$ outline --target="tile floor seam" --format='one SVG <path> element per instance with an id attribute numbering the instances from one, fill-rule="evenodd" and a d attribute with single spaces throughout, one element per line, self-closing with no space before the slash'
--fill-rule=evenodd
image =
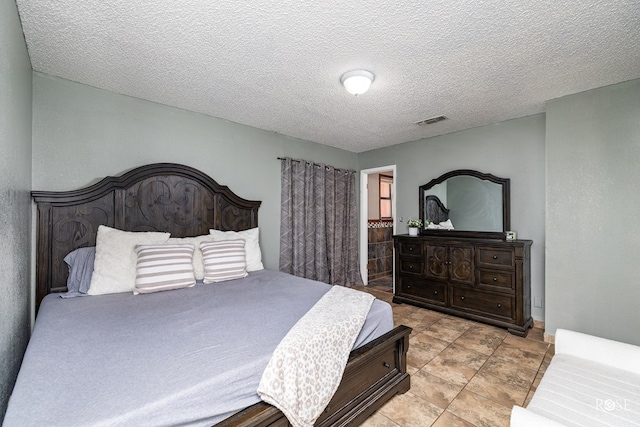
<path id="1" fill-rule="evenodd" d="M 483 397 L 497 404 L 504 406 L 499 402 L 487 397 L 479 395 L 473 391 L 466 389 L 469 384 L 487 362 L 491 356 L 495 353 L 496 349 L 504 342 L 504 336 L 499 344 L 487 358 L 479 368 L 475 372 L 473 375 L 456 394 L 446 406 L 443 411 L 434 422 L 432 425 L 436 423 L 448 410 L 451 406 L 453 402 L 457 399 L 464 390 L 477 396 Z M 448 344 L 438 355 L 445 351 L 449 347 L 456 343 L 457 339 Z M 446 378 L 442 378 L 442 377 L 434 373 L 428 373 L 433 375 L 445 381 L 449 382 Z M 474 424 L 472 422 L 450 412 L 453 415 L 464 420 L 465 421 Z M 464 346 L 463 344 L 458 344 L 462 347 L 473 352 L 474 350 Z M 430 402 L 420 396 L 416 396 L 427 402 Z M 436 355 L 431 360 L 435 359 L 438 356 Z M 421 371 L 424 367 L 417 370 Z M 477 322 L 473 323 L 477 325 Z"/>
<path id="2" fill-rule="evenodd" d="M 481 399 L 485 399 L 489 400 L 494 403 L 501 406 L 505 407 L 507 407 L 503 405 L 494 401 L 493 400 L 469 390 L 467 390 L 467 392 L 473 394 L 473 395 L 478 397 Z M 455 415 L 460 418 L 470 423 L 471 424 L 476 425 L 475 423 L 461 416 L 454 414 Z"/>
<path id="3" fill-rule="evenodd" d="M 488 400 L 496 404 L 501 406 L 506 407 L 503 403 L 497 401 L 490 397 L 484 396 L 477 393 L 467 388 L 471 381 L 475 378 L 492 356 L 494 356 L 497 350 L 501 345 L 506 344 L 504 342 L 506 335 L 504 336 L 499 343 L 487 357 L 481 366 L 477 369 L 473 375 L 456 394 L 456 396 L 452 399 L 439 417 L 435 420 L 434 424 L 446 412 L 447 412 L 453 403 L 460 395 L 465 390 L 469 393 L 471 393 L 476 396 L 479 396 Z M 440 354 L 457 342 L 457 338 L 456 340 L 452 341 L 448 346 L 439 353 Z M 467 422 L 474 425 L 476 425 L 469 420 L 464 418 L 450 412 L 453 415 L 457 417 L 462 419 Z M 472 349 L 470 349 L 462 344 L 457 344 L 468 350 L 475 351 Z M 490 374 L 485 374 L 497 379 L 500 380 L 500 378 Z M 442 379 L 446 381 L 447 380 L 436 374 L 432 374 Z M 530 391 L 530 387 L 525 396 L 525 402 L 527 396 Z M 473 323 L 478 325 L 478 322 Z"/>
<path id="4" fill-rule="evenodd" d="M 458 395 L 464 390 L 466 390 L 471 393 L 478 395 L 478 394 L 470 390 L 467 390 L 467 387 L 489 360 L 495 353 L 497 349 L 501 345 L 502 345 L 504 341 L 504 336 L 500 343 L 487 358 L 480 367 L 481 368 L 478 368 L 474 374 L 459 392 Z M 487 398 L 490 400 L 494 402 L 494 403 L 501 404 L 500 402 L 495 402 L 492 398 Z M 493 376 L 494 378 L 498 378 L 499 379 L 498 377 Z M 455 400 L 454 398 L 450 404 L 450 406 L 454 399 Z M 487 374 L 485 375 L 489 375 L 491 374 Z"/>
<path id="5" fill-rule="evenodd" d="M 455 397 L 447 404 L 445 408 L 440 408 L 437 404 L 433 403 L 426 399 L 420 396 L 416 395 L 413 395 L 420 399 L 426 401 L 424 402 L 429 403 L 436 406 L 442 410 L 441 414 L 437 417 L 431 425 L 435 424 L 438 420 L 447 410 L 453 401 L 457 398 L 464 388 L 464 387 L 457 392 Z M 391 420 L 394 422 L 396 421 Z M 433 375 L 435 374 L 430 374 Z"/>

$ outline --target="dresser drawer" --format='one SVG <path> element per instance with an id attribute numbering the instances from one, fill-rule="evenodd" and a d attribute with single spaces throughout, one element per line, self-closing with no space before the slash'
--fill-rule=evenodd
<path id="1" fill-rule="evenodd" d="M 476 249 L 477 257 L 477 266 L 498 267 L 502 267 L 513 268 L 514 264 L 514 251 L 510 249 L 504 249 L 489 247 L 479 247 Z"/>
<path id="2" fill-rule="evenodd" d="M 479 287 L 502 291 L 507 291 L 512 292 L 515 288 L 515 277 L 513 272 L 493 270 L 478 270 L 477 273 Z"/>
<path id="3" fill-rule="evenodd" d="M 423 246 L 421 241 L 415 240 L 417 241 L 399 240 L 399 251 L 400 255 L 421 256 L 423 255 Z"/>
<path id="4" fill-rule="evenodd" d="M 513 306 L 513 297 L 494 293 L 485 292 L 467 288 L 453 287 L 451 297 L 451 307 L 462 309 L 467 312 L 482 315 L 490 315 L 494 317 L 510 320 L 514 319 Z"/>
<path id="5" fill-rule="evenodd" d="M 447 285 L 443 283 L 434 282 L 417 279 L 410 277 L 405 277 L 401 276 L 399 283 L 399 294 L 428 302 L 430 303 L 445 306 L 447 299 Z"/>
<path id="6" fill-rule="evenodd" d="M 419 259 L 405 258 L 400 258 L 399 264 L 399 270 L 401 274 L 405 274 L 422 275 L 423 271 L 424 262 Z"/>

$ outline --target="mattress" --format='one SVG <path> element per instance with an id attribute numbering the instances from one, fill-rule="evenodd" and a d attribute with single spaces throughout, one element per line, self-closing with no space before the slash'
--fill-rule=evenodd
<path id="1" fill-rule="evenodd" d="M 32 336 L 6 414 L 3 426 L 110 426 L 119 425 L 188 426 L 211 425 L 244 408 L 260 401 L 256 391 L 259 381 L 273 351 L 292 326 L 330 289 L 329 285 L 268 270 L 251 272 L 247 278 L 215 284 L 138 296 L 127 293 L 64 299 L 52 293 L 43 300 Z M 355 349 L 393 329 L 391 306 L 376 299 L 355 344 Z"/>

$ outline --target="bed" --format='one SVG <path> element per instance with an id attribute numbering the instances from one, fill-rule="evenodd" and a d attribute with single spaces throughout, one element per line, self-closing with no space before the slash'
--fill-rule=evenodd
<path id="1" fill-rule="evenodd" d="M 91 330 L 102 326 L 101 316 L 113 314 L 102 305 L 93 308 L 91 298 L 74 298 L 66 307 L 70 318 L 59 318 L 60 297 L 49 295 L 66 291 L 67 268 L 62 259 L 76 248 L 94 246 L 99 224 L 128 231 L 166 231 L 176 238 L 208 234 L 210 230 L 239 231 L 257 228 L 260 202 L 243 199 L 198 170 L 184 165 L 161 163 L 139 167 L 119 177 L 108 177 L 87 188 L 66 192 L 32 192 L 38 211 L 36 261 L 36 305 L 38 312 L 35 331 L 24 361 L 31 359 L 31 347 L 42 347 L 36 360 L 64 380 L 61 367 L 69 367 L 69 355 L 62 352 L 47 354 L 47 340 L 68 340 L 65 330 L 79 323 L 83 324 L 87 339 L 92 339 Z M 183 379 L 191 376 L 198 380 L 199 371 L 182 371 L 182 365 L 201 365 L 202 349 L 189 347 L 188 337 L 191 324 L 186 319 L 185 330 L 172 331 L 173 323 L 165 324 L 167 319 L 178 318 L 170 310 L 178 310 L 182 319 L 184 310 L 200 303 L 203 310 L 210 309 L 218 315 L 206 320 L 212 323 L 204 328 L 216 329 L 220 317 L 240 326 L 245 316 L 238 314 L 259 306 L 266 311 L 257 315 L 252 322 L 265 324 L 267 329 L 259 335 L 278 337 L 282 332 L 275 329 L 276 324 L 286 326 L 293 318 L 272 323 L 256 321 L 280 315 L 269 303 L 269 294 L 259 295 L 266 283 L 305 280 L 275 272 L 251 272 L 240 287 L 233 281 L 217 286 L 215 290 L 232 289 L 224 295 L 212 297 L 216 304 L 207 302 L 203 293 L 213 287 L 202 286 L 139 297 L 120 294 L 101 296 L 115 310 L 124 305 L 155 304 L 165 307 L 162 321 L 149 317 L 135 318 L 142 326 L 179 337 L 179 341 L 157 340 L 147 343 L 152 366 L 174 356 L 160 357 L 165 348 L 158 347 L 158 341 L 167 341 L 168 348 L 182 346 L 189 349 L 178 374 L 163 382 L 179 396 L 194 390 L 184 391 Z M 359 344 L 351 353 L 338 390 L 315 425 L 358 425 L 397 393 L 403 393 L 409 389 L 409 376 L 406 371 L 406 356 L 410 328 L 401 326 L 381 334 L 374 321 L 360 333 Z M 289 422 L 278 409 L 265 403 L 247 400 L 249 406 L 217 408 L 226 405 L 218 400 L 211 404 L 211 418 L 206 413 L 207 400 L 216 387 L 208 382 L 197 385 L 197 394 L 202 396 L 203 402 L 198 402 L 194 417 L 201 423 L 211 419 L 220 426 L 287 426 Z M 237 377 L 249 369 L 239 363 L 241 352 L 253 352 L 252 348 L 232 340 L 257 341 L 241 332 L 254 327 L 226 328 L 221 340 L 228 344 L 225 350 L 229 357 L 217 367 L 221 379 L 231 371 Z M 172 416 L 182 398 L 162 405 L 163 398 L 148 404 L 153 407 L 144 414 L 147 425 L 172 425 L 191 422 Z M 107 407 L 106 412 L 123 412 L 119 418 L 109 419 L 109 423 L 131 424 L 130 412 L 138 410 L 135 404 L 126 410 Z M 127 371 L 120 382 L 144 383 L 144 373 Z M 118 314 L 115 329 L 127 331 L 131 321 L 123 314 Z M 45 402 L 56 389 L 40 383 L 37 391 Z M 123 372 L 109 374 L 107 365 L 104 379 L 109 383 Z M 311 282 L 318 296 L 326 292 L 322 284 Z M 74 310 L 85 316 L 90 312 L 89 320 L 73 320 Z M 19 393 L 26 388 L 19 384 L 23 369 L 38 371 L 23 366 L 16 387 Z M 50 331 L 48 339 L 40 339 L 40 329 Z M 299 303 L 298 310 L 305 310 L 313 301 Z M 374 303 L 371 313 L 384 309 L 384 305 Z M 82 358 L 81 369 L 88 369 L 92 364 Z M 93 387 L 115 387 L 119 384 L 97 384 Z M 8 415 L 16 404 L 12 395 Z M 288 284 L 290 293 L 301 287 Z M 170 298 L 182 291 L 179 302 Z M 269 343 L 259 351 L 268 351 Z M 136 307 L 133 312 L 146 313 Z M 112 333 L 112 328 L 99 335 Z M 152 388 L 143 393 L 157 392 Z"/>

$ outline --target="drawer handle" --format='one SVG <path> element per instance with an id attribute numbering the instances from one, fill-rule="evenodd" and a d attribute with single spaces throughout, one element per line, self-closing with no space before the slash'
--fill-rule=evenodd
<path id="1" fill-rule="evenodd" d="M 495 260 L 499 259 L 498 258 L 497 255 L 494 255 L 493 258 Z"/>
<path id="2" fill-rule="evenodd" d="M 435 292 L 434 290 L 434 295 L 437 295 L 438 293 L 437 289 Z"/>
<path id="3" fill-rule="evenodd" d="M 499 302 L 497 305 L 497 308 L 502 308 L 502 306 Z"/>
<path id="4" fill-rule="evenodd" d="M 413 251 L 413 247 L 409 247 L 409 251 Z"/>
<path id="5" fill-rule="evenodd" d="M 461 300 L 465 300 L 465 296 L 461 296 Z"/>
<path id="6" fill-rule="evenodd" d="M 409 268 L 410 270 L 413 269 L 413 265 L 410 265 Z"/>
<path id="7" fill-rule="evenodd" d="M 493 281 L 496 282 L 497 282 L 498 278 L 497 280 L 497 277 L 493 277 Z"/>
<path id="8" fill-rule="evenodd" d="M 390 368 L 390 364 L 386 362 L 383 362 L 383 366 L 386 368 Z"/>
<path id="9" fill-rule="evenodd" d="M 411 289 L 411 285 L 407 285 L 407 289 Z"/>

